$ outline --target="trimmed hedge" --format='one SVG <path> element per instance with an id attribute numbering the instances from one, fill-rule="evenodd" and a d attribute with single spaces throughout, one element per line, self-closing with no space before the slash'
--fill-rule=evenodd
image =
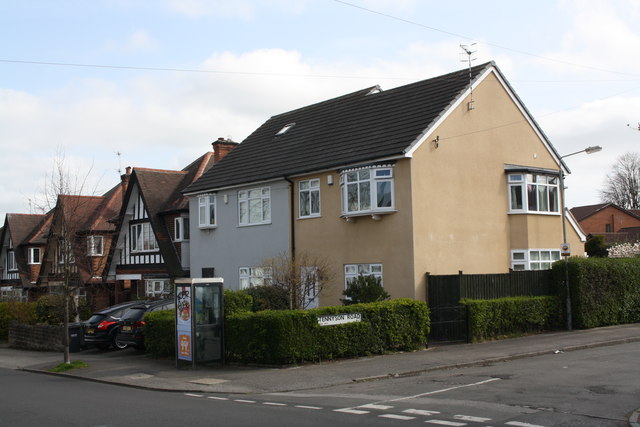
<path id="1" fill-rule="evenodd" d="M 479 341 L 497 338 L 503 336 L 512 336 L 558 328 L 562 321 L 562 300 L 555 296 L 539 296 L 535 297 L 513 297 L 488 300 L 474 300 L 464 299 L 460 302 L 469 308 L 469 322 L 470 334 L 473 341 Z"/>
<path id="2" fill-rule="evenodd" d="M 0 302 L 0 340 L 7 340 L 9 327 L 12 321 L 16 321 L 22 324 L 29 324 L 33 325 L 37 322 L 36 311 L 36 303 L 16 302 Z"/>
<path id="3" fill-rule="evenodd" d="M 227 360 L 248 363 L 273 364 L 279 365 L 382 353 L 386 351 L 409 351 L 416 350 L 424 346 L 429 329 L 429 313 L 426 304 L 410 299 L 398 299 L 393 301 L 337 307 L 327 307 L 309 310 L 277 311 L 264 311 L 256 313 L 239 313 L 226 319 L 225 332 L 226 354 Z M 318 316 L 343 313 L 362 313 L 362 322 L 331 326 L 319 326 L 317 320 Z"/>
<path id="4" fill-rule="evenodd" d="M 224 291 L 224 314 L 225 318 L 231 315 L 241 312 L 248 312 L 252 311 L 253 303 L 253 297 L 245 290 L 234 291 L 226 289 Z"/>
<path id="5" fill-rule="evenodd" d="M 640 258 L 584 258 L 574 257 L 569 259 L 569 278 L 572 307 L 572 320 L 574 328 L 581 329 L 619 324 L 640 322 Z M 564 263 L 558 262 L 553 265 L 554 284 L 560 297 L 564 301 L 566 297 L 566 292 L 564 284 L 565 271 Z"/>
<path id="6" fill-rule="evenodd" d="M 158 358 L 167 357 L 175 355 L 175 310 L 163 310 L 145 314 L 144 319 L 145 323 L 144 330 L 144 337 L 145 351 L 152 357 Z"/>

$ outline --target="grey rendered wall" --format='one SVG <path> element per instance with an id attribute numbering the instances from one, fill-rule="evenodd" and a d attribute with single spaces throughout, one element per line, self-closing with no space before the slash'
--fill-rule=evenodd
<path id="1" fill-rule="evenodd" d="M 198 225 L 198 196 L 191 196 L 189 201 L 190 215 L 190 270 L 192 278 L 202 278 L 202 268 L 214 268 L 216 277 L 224 278 L 224 288 L 235 290 L 239 288 L 239 268 L 261 266 L 264 260 L 290 250 L 290 239 L 289 182 L 278 181 L 265 184 L 253 185 L 216 192 L 217 227 L 210 229 L 200 229 Z M 262 225 L 238 226 L 238 190 L 267 186 L 271 188 L 271 223 Z M 223 201 L 227 194 L 227 204 Z"/>

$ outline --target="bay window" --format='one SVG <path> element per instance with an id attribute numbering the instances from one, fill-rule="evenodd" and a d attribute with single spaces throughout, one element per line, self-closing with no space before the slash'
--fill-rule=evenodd
<path id="1" fill-rule="evenodd" d="M 508 174 L 509 196 L 509 211 L 515 213 L 523 212 L 530 213 L 559 213 L 559 180 L 558 176 L 527 173 Z"/>
<path id="2" fill-rule="evenodd" d="M 342 207 L 343 215 L 372 213 L 373 214 L 388 211 L 393 211 L 394 205 L 393 169 L 389 167 L 369 167 L 367 168 L 355 169 L 343 171 L 341 175 Z"/>

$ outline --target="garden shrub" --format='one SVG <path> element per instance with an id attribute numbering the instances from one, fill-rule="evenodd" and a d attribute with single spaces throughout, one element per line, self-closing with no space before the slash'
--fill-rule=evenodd
<path id="1" fill-rule="evenodd" d="M 170 357 L 175 355 L 175 310 L 164 310 L 160 311 L 146 313 L 144 319 L 145 323 L 144 330 L 144 336 L 145 350 L 150 356 L 155 358 Z"/>
<path id="2" fill-rule="evenodd" d="M 429 329 L 429 316 L 426 304 L 410 299 L 400 299 L 391 301 L 366 304 L 356 304 L 344 307 L 327 307 L 309 310 L 275 311 L 271 310 L 254 313 L 240 313 L 226 318 L 225 331 L 226 353 L 227 360 L 249 363 L 274 364 L 279 365 L 382 353 L 386 351 L 409 351 L 418 349 L 424 346 Z M 363 321 L 352 323 L 329 326 L 319 326 L 316 317 L 343 313 L 361 313 Z"/>
<path id="3" fill-rule="evenodd" d="M 253 299 L 251 295 L 245 290 L 234 291 L 226 289 L 224 291 L 224 316 L 227 317 L 234 314 L 241 312 L 248 312 L 252 311 L 253 305 Z"/>
<path id="4" fill-rule="evenodd" d="M 245 290 L 253 299 L 253 305 L 252 310 L 255 312 L 265 310 L 289 310 L 289 296 L 287 290 L 281 287 L 270 285 L 272 286 L 256 286 Z"/>
<path id="5" fill-rule="evenodd" d="M 367 276 L 359 275 L 358 277 L 348 282 L 348 287 L 342 292 L 346 299 L 341 299 L 343 305 L 349 305 L 353 304 L 377 302 L 387 300 L 391 297 L 383 288 L 381 278 L 371 275 Z"/>
<path id="6" fill-rule="evenodd" d="M 568 264 L 573 327 L 580 329 L 619 324 L 640 322 L 640 258 L 587 258 L 571 257 Z M 566 289 L 564 285 L 565 272 L 563 263 L 556 263 L 553 267 L 553 283 L 562 301 L 566 299 Z"/>
<path id="7" fill-rule="evenodd" d="M 28 324 L 32 325 L 36 323 L 36 304 L 31 302 L 0 302 L 0 340 L 8 340 L 8 332 L 11 322 L 15 321 L 22 324 Z"/>
<path id="8" fill-rule="evenodd" d="M 508 336 L 514 336 L 546 330 L 559 328 L 562 322 L 562 300 L 555 296 L 536 296 L 534 297 L 512 297 L 487 300 L 478 300 L 464 299 L 460 302 L 469 308 L 469 334 L 474 342 Z"/>

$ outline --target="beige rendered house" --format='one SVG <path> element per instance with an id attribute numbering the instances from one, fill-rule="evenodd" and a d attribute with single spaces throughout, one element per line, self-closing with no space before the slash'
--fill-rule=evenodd
<path id="1" fill-rule="evenodd" d="M 320 294 L 320 305 L 336 304 L 349 280 L 360 274 L 379 276 L 393 298 L 405 297 L 426 300 L 425 274 L 502 273 L 513 270 L 545 269 L 560 258 L 560 245 L 563 240 L 559 180 L 560 171 L 569 172 L 556 151 L 494 63 L 486 64 L 385 91 L 374 87 L 272 117 L 268 120 L 189 190 L 194 192 L 279 180 L 288 182 L 289 200 L 294 202 L 288 219 L 270 218 L 270 222 L 285 220 L 290 224 L 289 247 L 293 254 L 305 252 L 326 258 L 334 270 L 334 282 Z M 568 239 L 576 255 L 582 255 L 585 236 L 569 214 Z M 232 173 L 242 167 L 244 174 Z"/>

